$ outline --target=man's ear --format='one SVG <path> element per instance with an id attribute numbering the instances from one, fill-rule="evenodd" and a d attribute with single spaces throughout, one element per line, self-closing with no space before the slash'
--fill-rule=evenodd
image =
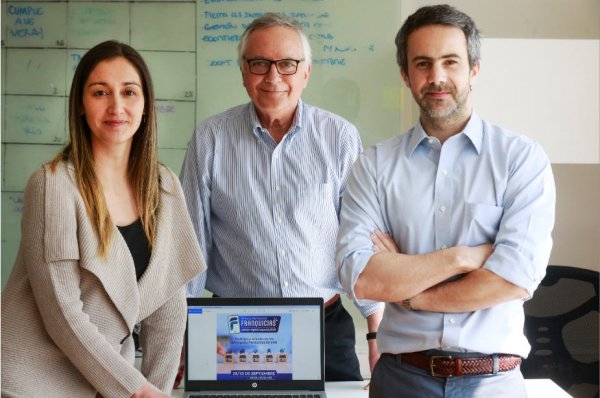
<path id="1" fill-rule="evenodd" d="M 305 89 L 308 85 L 309 80 L 311 72 L 311 64 L 309 64 L 305 69 L 304 74 L 305 84 L 304 82 L 304 87 Z"/>
<path id="2" fill-rule="evenodd" d="M 476 65 L 470 70 L 470 85 L 473 86 L 478 79 L 478 77 L 480 69 L 480 61 L 478 61 Z"/>
<path id="3" fill-rule="evenodd" d="M 400 73 L 405 84 L 409 89 L 410 87 L 410 79 L 407 73 L 406 74 L 402 68 L 400 68 Z"/>

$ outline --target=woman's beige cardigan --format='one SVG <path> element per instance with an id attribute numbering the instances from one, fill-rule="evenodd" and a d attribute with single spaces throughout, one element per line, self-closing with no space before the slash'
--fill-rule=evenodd
<path id="1" fill-rule="evenodd" d="M 22 239 L 15 264 L 2 296 L 1 375 L 1 396 L 36 397 L 93 397 L 99 394 L 105 397 L 129 397 L 147 381 L 166 393 L 170 393 L 179 362 L 186 318 L 185 284 L 206 268 L 187 210 L 182 191 L 176 176 L 164 166 L 160 167 L 161 185 L 164 189 L 157 221 L 157 235 L 148 267 L 140 280 L 136 281 L 134 263 L 126 243 L 117 229 L 113 230 L 108 259 L 104 262 L 98 255 L 98 243 L 74 179 L 71 164 L 61 163 L 53 173 L 46 165 L 34 173 L 25 189 L 22 222 Z M 134 367 L 134 345 L 131 333 L 135 324 L 140 322 L 143 353 L 141 372 Z"/>

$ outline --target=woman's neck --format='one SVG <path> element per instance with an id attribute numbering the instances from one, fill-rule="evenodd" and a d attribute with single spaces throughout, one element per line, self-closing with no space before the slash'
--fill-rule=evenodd
<path id="1" fill-rule="evenodd" d="M 104 196 L 113 223 L 120 226 L 132 224 L 139 217 L 139 213 L 134 189 L 129 179 L 128 170 L 129 153 L 108 152 L 98 151 L 94 156 L 94 168 Z"/>

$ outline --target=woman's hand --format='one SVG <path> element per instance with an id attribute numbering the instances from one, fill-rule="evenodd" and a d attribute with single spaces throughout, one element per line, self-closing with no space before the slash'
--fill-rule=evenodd
<path id="1" fill-rule="evenodd" d="M 153 386 L 149 383 L 145 383 L 140 389 L 133 394 L 131 398 L 170 398 L 170 396 L 158 390 Z"/>

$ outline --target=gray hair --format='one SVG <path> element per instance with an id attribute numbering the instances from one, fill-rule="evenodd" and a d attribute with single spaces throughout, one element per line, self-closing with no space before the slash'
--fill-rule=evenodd
<path id="1" fill-rule="evenodd" d="M 416 30 L 427 25 L 444 25 L 457 27 L 462 30 L 466 38 L 469 63 L 471 69 L 480 61 L 480 32 L 472 19 L 466 14 L 451 6 L 445 5 L 441 5 L 427 6 L 420 8 L 414 13 L 408 17 L 400 29 L 395 39 L 395 43 L 397 48 L 397 62 L 404 73 L 408 73 L 407 44 L 409 35 Z"/>
<path id="2" fill-rule="evenodd" d="M 248 36 L 254 31 L 275 26 L 279 26 L 292 29 L 298 33 L 301 39 L 304 53 L 304 62 L 309 66 L 312 62 L 312 54 L 309 41 L 300 24 L 297 20 L 287 16 L 275 13 L 267 13 L 251 22 L 242 35 L 238 47 L 238 62 L 242 63 L 243 54 L 246 48 Z"/>

